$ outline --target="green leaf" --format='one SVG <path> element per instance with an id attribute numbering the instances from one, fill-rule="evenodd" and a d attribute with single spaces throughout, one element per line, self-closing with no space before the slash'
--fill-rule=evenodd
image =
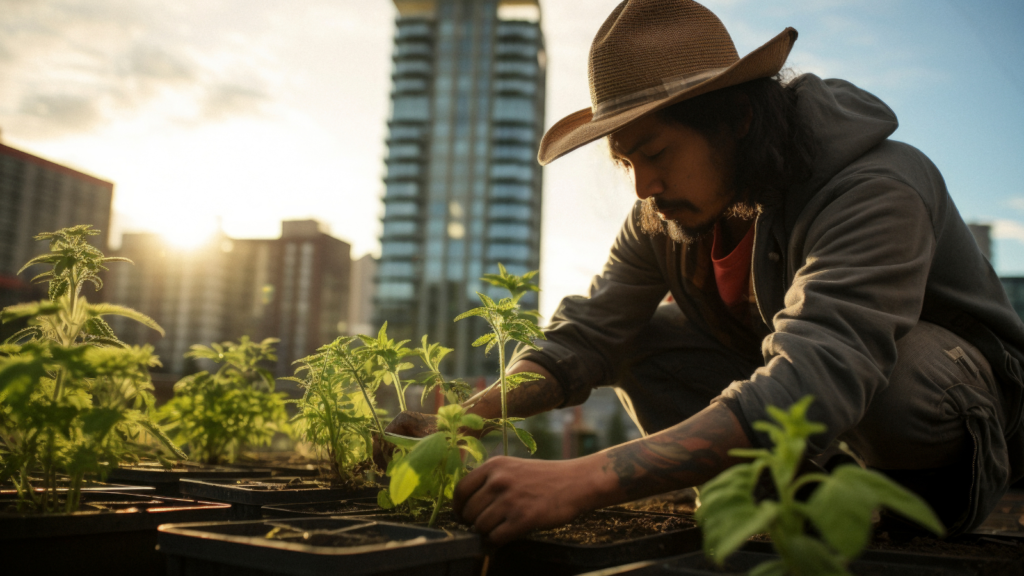
<path id="1" fill-rule="evenodd" d="M 461 447 L 478 462 L 482 462 L 485 460 L 487 452 L 485 447 L 479 439 L 469 436 L 464 436 L 461 440 Z"/>
<path id="2" fill-rule="evenodd" d="M 416 447 L 398 462 L 391 477 L 390 490 L 392 500 L 396 505 L 404 502 L 427 477 L 430 473 L 443 459 L 447 448 L 447 440 L 444 434 L 439 432 L 425 437 Z"/>
<path id="3" fill-rule="evenodd" d="M 13 305 L 5 308 L 0 313 L 0 319 L 4 323 L 6 323 L 24 318 L 32 318 L 40 316 L 51 315 L 57 314 L 61 309 L 61 304 L 49 301 L 40 301 Z"/>
<path id="4" fill-rule="evenodd" d="M 453 321 L 456 322 L 469 317 L 476 316 L 486 316 L 489 311 L 485 308 L 481 307 L 472 309 L 457 316 Z"/>
<path id="5" fill-rule="evenodd" d="M 82 422 L 83 420 L 82 432 L 86 434 L 102 437 L 106 435 L 114 425 L 121 421 L 123 417 L 121 410 L 112 408 L 94 408 L 82 414 Z"/>
<path id="6" fill-rule="evenodd" d="M 475 414 L 467 414 L 462 415 L 461 426 L 475 430 L 479 430 L 483 428 L 484 424 L 483 418 Z"/>
<path id="7" fill-rule="evenodd" d="M 826 547 L 824 543 L 814 538 L 801 534 L 795 534 L 789 536 L 784 540 L 785 544 L 782 548 L 782 560 L 786 565 L 789 573 L 799 576 L 850 576 L 840 558 Z"/>
<path id="8" fill-rule="evenodd" d="M 163 329 L 153 319 L 142 313 L 126 307 L 107 303 L 88 304 L 88 313 L 92 316 L 101 317 L 107 315 L 115 315 L 125 317 L 136 321 L 158 332 L 162 335 L 166 335 Z"/>
<path id="9" fill-rule="evenodd" d="M 757 566 L 750 571 L 748 576 L 788 576 L 785 563 L 780 559 L 773 559 L 775 560 L 766 561 Z"/>
<path id="10" fill-rule="evenodd" d="M 378 505 L 381 509 L 388 510 L 394 509 L 396 506 L 392 500 L 388 489 L 383 489 L 378 493 L 377 497 L 377 501 Z"/>
<path id="11" fill-rule="evenodd" d="M 477 347 L 482 346 L 486 344 L 490 344 L 497 336 L 495 333 L 491 332 L 484 335 L 475 340 L 472 344 L 473 347 Z"/>
<path id="12" fill-rule="evenodd" d="M 872 512 L 880 506 L 884 506 L 917 523 L 941 536 L 945 531 L 940 521 L 928 505 L 919 497 L 877 472 L 862 469 L 855 465 L 845 465 L 837 468 L 815 491 L 802 510 L 820 531 L 822 538 L 847 559 L 855 557 L 866 545 L 870 537 Z"/>
<path id="13" fill-rule="evenodd" d="M 514 426 L 510 426 L 518 438 L 528 450 L 531 455 L 535 453 L 537 449 L 537 445 L 532 435 L 527 430 L 518 428 Z"/>

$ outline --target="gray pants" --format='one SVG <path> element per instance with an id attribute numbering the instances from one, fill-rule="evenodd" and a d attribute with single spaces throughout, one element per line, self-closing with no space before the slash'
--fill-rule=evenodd
<path id="1" fill-rule="evenodd" d="M 1009 473 L 1007 450 L 1002 434 L 1004 420 L 998 390 L 987 360 L 969 342 L 934 324 L 921 322 L 897 343 L 898 360 L 888 385 L 874 396 L 859 424 L 838 437 L 870 467 L 882 471 L 928 500 L 952 534 L 968 530 L 983 522 L 1007 488 Z M 626 409 L 643 434 L 651 434 L 678 423 L 706 407 L 731 381 L 747 379 L 762 363 L 742 357 L 693 327 L 674 304 L 662 305 L 638 341 L 623 349 L 616 390 Z"/>

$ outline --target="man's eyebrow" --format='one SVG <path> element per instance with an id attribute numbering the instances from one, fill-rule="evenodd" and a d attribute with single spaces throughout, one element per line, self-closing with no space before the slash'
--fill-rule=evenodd
<path id="1" fill-rule="evenodd" d="M 658 135 L 654 133 L 650 133 L 644 137 L 629 150 L 625 152 L 621 152 L 616 144 L 615 140 L 612 140 L 612 143 L 610 147 L 613 154 L 621 157 L 625 157 L 633 154 L 642 147 L 652 141 Z"/>

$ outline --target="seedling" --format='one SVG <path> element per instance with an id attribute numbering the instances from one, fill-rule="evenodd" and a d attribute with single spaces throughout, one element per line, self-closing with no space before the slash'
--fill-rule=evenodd
<path id="1" fill-rule="evenodd" d="M 848 575 L 846 565 L 862 551 L 870 538 L 872 512 L 879 507 L 886 507 L 939 535 L 945 533 L 941 522 L 922 499 L 880 474 L 854 465 L 839 465 L 831 475 L 812 473 L 796 476 L 809 436 L 826 431 L 824 424 L 808 421 L 805 416 L 813 397 L 806 396 L 785 411 L 770 405 L 767 410 L 776 423 L 756 421 L 752 427 L 768 434 L 775 445 L 772 449 L 734 449 L 728 453 L 734 457 L 753 458 L 752 462 L 735 465 L 700 488 L 701 504 L 695 514 L 704 533 L 704 552 L 719 565 L 753 535 L 767 531 L 780 558 L 760 565 L 750 572 L 752 576 L 783 575 Z M 766 468 L 777 490 L 778 500 L 766 499 L 756 503 L 752 492 Z M 807 502 L 798 501 L 796 496 L 801 487 L 818 483 Z M 808 520 L 821 537 L 816 537 L 805 530 Z"/>
<path id="2" fill-rule="evenodd" d="M 456 322 L 469 317 L 476 316 L 484 318 L 491 328 L 491 332 L 482 336 L 472 343 L 474 347 L 485 346 L 485 354 L 497 347 L 499 355 L 499 380 L 502 416 L 496 423 L 502 430 L 503 454 L 508 456 L 508 430 L 511 428 L 532 454 L 536 449 L 536 443 L 527 431 L 515 427 L 514 423 L 522 418 L 509 419 L 507 412 L 506 393 L 525 382 L 543 379 L 541 375 L 530 372 L 522 372 L 511 375 L 506 374 L 506 346 L 513 341 L 539 350 L 533 340 L 547 338 L 536 324 L 539 314 L 535 311 L 521 311 L 518 302 L 528 291 L 539 291 L 538 286 L 530 281 L 538 272 L 532 271 L 520 276 L 509 274 L 503 265 L 499 263 L 499 274 L 486 274 L 482 280 L 509 291 L 510 296 L 496 302 L 483 293 L 477 293 L 483 305 L 466 312 L 455 318 Z"/>
<path id="3" fill-rule="evenodd" d="M 461 403 L 469 398 L 471 390 L 468 384 L 459 378 L 451 381 L 446 380 L 440 370 L 439 366 L 444 357 L 454 350 L 443 346 L 438 343 L 428 344 L 428 335 L 423 335 L 421 342 L 421 347 L 413 351 L 422 361 L 427 369 L 416 377 L 416 381 L 424 385 L 421 397 L 421 405 L 424 404 L 427 395 L 431 390 L 440 389 L 449 404 Z"/>
<path id="4" fill-rule="evenodd" d="M 295 418 L 302 436 L 319 450 L 326 451 L 333 476 L 339 480 L 356 481 L 358 468 L 370 459 L 372 452 L 372 432 L 384 438 L 384 430 L 374 400 L 379 381 L 374 379 L 371 368 L 370 351 L 367 347 L 349 348 L 355 337 L 340 337 L 333 342 L 318 349 L 316 354 L 297 361 L 296 377 L 283 378 L 296 382 L 306 391 L 298 403 L 300 411 Z"/>
<path id="5" fill-rule="evenodd" d="M 473 463 L 484 462 L 486 450 L 478 438 L 461 433 L 459 429 L 481 430 L 484 425 L 483 419 L 476 415 L 466 413 L 457 403 L 440 407 L 437 416 L 438 431 L 420 440 L 389 435 L 387 439 L 400 448 L 395 453 L 409 451 L 394 458 L 388 466 L 388 473 L 391 478 L 389 489 L 382 491 L 378 498 L 379 505 L 384 509 L 392 508 L 409 500 L 426 500 L 432 502 L 432 510 L 428 526 L 433 527 L 444 503 L 452 499 L 456 485 L 468 473 L 469 467 L 461 455 L 464 450 Z"/>
<path id="6" fill-rule="evenodd" d="M 208 463 L 233 462 L 243 448 L 269 445 L 275 432 L 290 433 L 285 404 L 286 395 L 275 391 L 275 377 L 261 363 L 275 361 L 274 345 L 278 340 L 269 338 L 257 343 L 244 336 L 237 342 L 214 343 L 211 347 L 193 345 L 185 357 L 210 360 L 221 365 L 214 374 L 204 371 L 184 377 L 174 385 L 175 396 L 160 409 L 161 420 L 179 443 L 187 445 L 192 458 Z"/>
<path id="7" fill-rule="evenodd" d="M 401 411 L 407 411 L 405 392 L 413 381 L 403 381 L 400 376 L 401 371 L 412 368 L 414 364 L 402 360 L 414 352 L 404 345 L 410 341 L 406 340 L 397 342 L 387 337 L 387 322 L 383 323 L 376 338 L 363 335 L 359 336 L 367 351 L 368 358 L 372 359 L 377 367 L 374 373 L 375 382 L 394 385 L 398 399 Z"/>
<path id="8" fill-rule="evenodd" d="M 106 268 L 106 263 L 129 260 L 105 256 L 86 239 L 100 233 L 85 224 L 35 236 L 36 240 L 49 240 L 50 251 L 31 260 L 18 273 L 34 265 L 52 265 L 51 269 L 33 278 L 33 282 L 49 282 L 49 300 L 10 306 L 0 314 L 1 321 L 27 320 L 28 324 L 0 346 L 0 481 L 11 481 L 17 489 L 20 508 L 45 512 L 77 510 L 84 475 L 92 473 L 103 478 L 116 463 L 161 456 L 148 442 L 153 437 L 181 458 L 185 457 L 148 417 L 154 402 L 148 368 L 160 365 L 150 347 L 129 347 L 118 339 L 103 317 L 117 314 L 137 321 L 163 334 L 163 330 L 150 318 L 134 310 L 111 304 L 90 304 L 80 292 L 87 282 L 99 290 L 103 284 L 98 274 Z M 57 473 L 68 474 L 71 485 L 62 504 L 58 498 Z"/>

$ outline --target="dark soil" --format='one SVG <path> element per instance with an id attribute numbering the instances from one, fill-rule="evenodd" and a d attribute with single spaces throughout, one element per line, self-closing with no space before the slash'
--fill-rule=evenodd
<path id="1" fill-rule="evenodd" d="M 353 492 L 368 489 L 379 489 L 384 487 L 371 482 L 335 481 L 318 479 L 314 480 L 298 477 L 287 480 L 280 480 L 270 479 L 264 480 L 242 479 L 235 482 L 235 486 L 257 491 L 306 490 L 331 489 L 349 490 Z"/>
<path id="2" fill-rule="evenodd" d="M 680 516 L 618 513 L 609 511 L 595 511 L 583 515 L 567 525 L 548 530 L 534 532 L 530 535 L 531 539 L 564 543 L 587 545 L 608 544 L 641 537 L 654 535 L 673 530 L 692 528 L 696 525 L 692 519 Z"/>
<path id="3" fill-rule="evenodd" d="M 280 525 L 267 532 L 265 538 L 297 543 L 312 546 L 337 547 L 350 547 L 383 544 L 390 542 L 405 542 L 403 541 L 394 541 L 392 537 L 387 536 L 376 527 L 372 526 L 358 526 L 334 530 L 311 530 L 307 531 L 299 530 L 287 525 Z"/>
<path id="4" fill-rule="evenodd" d="M 925 537 L 914 537 L 909 539 L 893 538 L 886 531 L 876 535 L 868 546 L 868 550 L 880 550 L 962 557 L 997 558 L 1024 561 L 1024 541 L 1017 541 L 996 536 L 971 536 L 950 540 L 942 540 Z"/>

